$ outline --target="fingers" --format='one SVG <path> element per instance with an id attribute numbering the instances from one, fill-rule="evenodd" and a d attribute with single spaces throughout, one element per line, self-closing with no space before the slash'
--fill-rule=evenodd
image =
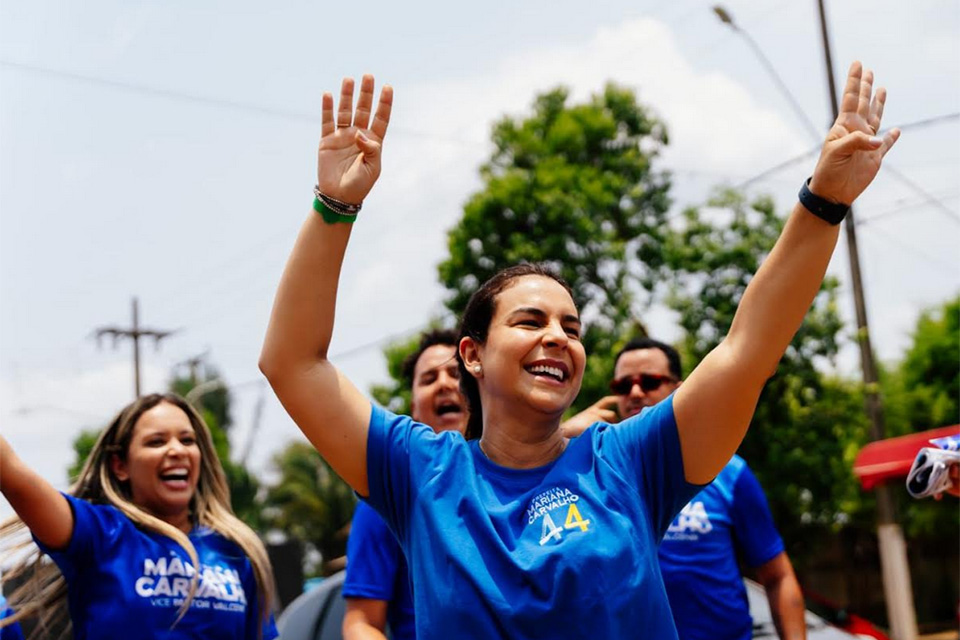
<path id="1" fill-rule="evenodd" d="M 619 401 L 619 397 L 615 395 L 609 395 L 604 397 L 600 400 L 596 402 L 593 406 L 599 409 L 605 407 L 616 407 Z"/>
<path id="2" fill-rule="evenodd" d="M 616 412 L 611 410 L 601 410 L 597 412 L 598 420 L 604 422 L 612 424 L 618 422 L 618 416 Z"/>
<path id="3" fill-rule="evenodd" d="M 862 69 L 862 64 L 858 61 L 854 61 L 850 67 L 842 98 L 840 111 L 843 113 L 852 113 L 856 111 L 859 103 L 859 99 Z"/>
<path id="4" fill-rule="evenodd" d="M 353 111 L 353 103 L 354 81 L 352 78 L 344 78 L 342 82 L 339 106 L 337 117 L 337 128 L 347 128 L 351 126 Z"/>
<path id="5" fill-rule="evenodd" d="M 836 142 L 836 152 L 841 156 L 849 156 L 858 151 L 874 151 L 881 148 L 884 144 L 884 139 L 876 136 L 873 136 L 861 131 L 848 134 Z"/>
<path id="6" fill-rule="evenodd" d="M 867 122 L 870 114 L 873 78 L 873 71 L 867 70 L 863 72 L 859 90 L 859 95 L 857 109 L 858 115 L 862 117 Z"/>
<path id="7" fill-rule="evenodd" d="M 886 96 L 886 92 L 885 88 L 879 88 L 874 97 L 870 107 L 870 116 L 867 121 L 869 125 L 873 128 L 874 133 L 879 131 L 882 119 Z"/>
<path id="8" fill-rule="evenodd" d="M 322 97 L 322 128 L 321 130 L 322 138 L 332 134 L 335 130 L 335 126 L 333 114 L 333 98 L 331 93 L 324 93 Z"/>
<path id="9" fill-rule="evenodd" d="M 357 147 L 360 149 L 364 156 L 364 160 L 367 161 L 374 159 L 379 155 L 382 146 L 377 142 L 370 139 L 358 130 L 355 139 Z"/>
<path id="10" fill-rule="evenodd" d="M 370 128 L 371 132 L 381 140 L 385 137 L 392 109 L 393 95 L 393 88 L 389 85 L 384 85 L 381 91 L 380 97 L 375 116 L 372 124 Z"/>
<path id="11" fill-rule="evenodd" d="M 894 128 L 884 134 L 881 147 L 881 159 L 889 151 L 899 138 L 901 132 L 898 128 Z"/>
<path id="12" fill-rule="evenodd" d="M 358 100 L 353 123 L 357 127 L 363 129 L 368 128 L 370 118 L 373 99 L 374 81 L 373 75 L 365 74 L 362 78 Z"/>

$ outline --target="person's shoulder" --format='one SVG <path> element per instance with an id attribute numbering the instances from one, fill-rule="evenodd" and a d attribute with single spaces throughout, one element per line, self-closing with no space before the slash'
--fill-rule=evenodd
<path id="1" fill-rule="evenodd" d="M 71 507 L 74 514 L 75 521 L 78 526 L 89 526 L 95 524 L 101 528 L 117 531 L 135 530 L 136 528 L 130 519 L 114 505 L 107 502 L 94 502 L 65 493 L 63 493 Z"/>
<path id="2" fill-rule="evenodd" d="M 389 529 L 385 521 L 373 507 L 362 500 L 357 503 L 355 510 L 351 526 L 351 535 L 357 534 L 374 533 L 382 531 L 389 533 Z"/>
<path id="3" fill-rule="evenodd" d="M 377 426 L 378 430 L 391 435 L 387 436 L 393 438 L 401 437 L 423 446 L 438 446 L 447 447 L 456 446 L 457 439 L 463 440 L 463 435 L 457 432 L 447 431 L 437 433 L 430 427 L 415 420 L 409 416 L 395 413 L 374 403 L 371 414 L 371 427 Z"/>

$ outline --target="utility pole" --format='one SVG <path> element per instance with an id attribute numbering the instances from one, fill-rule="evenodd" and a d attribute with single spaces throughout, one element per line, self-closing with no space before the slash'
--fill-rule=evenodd
<path id="1" fill-rule="evenodd" d="M 198 355 L 177 363 L 177 366 L 186 366 L 189 371 L 189 377 L 191 388 L 195 387 L 198 383 L 200 366 L 204 364 L 209 352 L 205 351 Z"/>
<path id="2" fill-rule="evenodd" d="M 901 529 L 896 521 L 893 496 L 888 486 L 881 484 L 876 488 L 879 549 L 888 616 L 893 640 L 915 640 L 918 633 L 906 548 Z M 870 339 L 859 258 L 853 208 L 845 218 L 845 230 L 855 305 L 857 328 L 857 340 L 860 350 L 866 406 L 872 440 L 880 440 L 884 438 L 885 425 L 882 401 L 880 396 L 877 370 Z M 818 6 L 830 97 L 834 121 L 838 115 L 838 102 L 824 4 L 824 0 L 818 0 Z"/>
<path id="3" fill-rule="evenodd" d="M 132 324 L 130 328 L 123 328 L 115 326 L 108 326 L 98 327 L 95 331 L 95 335 L 99 343 L 103 336 L 107 335 L 113 338 L 115 347 L 118 340 L 122 338 L 130 338 L 133 342 L 135 398 L 139 398 L 141 394 L 140 373 L 140 339 L 146 337 L 153 337 L 157 349 L 161 340 L 171 335 L 175 331 L 165 331 L 141 328 L 139 324 L 138 313 L 138 298 L 132 297 Z"/>

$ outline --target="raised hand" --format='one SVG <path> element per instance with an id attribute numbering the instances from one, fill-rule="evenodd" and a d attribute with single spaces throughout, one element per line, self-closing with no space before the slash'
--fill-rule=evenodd
<path id="1" fill-rule="evenodd" d="M 618 421 L 617 413 L 613 410 L 617 405 L 619 396 L 607 396 L 562 423 L 560 427 L 563 436 L 570 438 L 578 436 L 590 426 L 597 422 L 614 423 Z"/>
<path id="2" fill-rule="evenodd" d="M 818 196 L 837 203 L 851 204 L 873 180 L 879 169 L 882 159 L 899 137 L 901 131 L 893 129 L 878 137 L 887 91 L 881 87 L 872 96 L 873 72 L 869 70 L 864 71 L 860 62 L 854 62 L 849 70 L 838 117 L 828 134 L 810 184 L 810 190 Z"/>
<path id="3" fill-rule="evenodd" d="M 339 107 L 334 118 L 334 102 L 331 93 L 324 93 L 322 99 L 322 132 L 318 152 L 318 185 L 321 192 L 338 200 L 352 204 L 358 204 L 362 202 L 380 175 L 381 167 L 381 147 L 389 122 L 392 106 L 393 88 L 386 84 L 382 89 L 372 125 L 370 121 L 374 87 L 373 75 L 364 75 L 361 81 L 359 97 L 355 112 L 353 107 L 354 80 L 346 77 L 342 82 Z"/>

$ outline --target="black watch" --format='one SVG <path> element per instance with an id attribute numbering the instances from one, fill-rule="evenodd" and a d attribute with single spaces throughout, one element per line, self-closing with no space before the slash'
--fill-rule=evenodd
<path id="1" fill-rule="evenodd" d="M 808 178 L 803 185 L 798 195 L 800 203 L 809 211 L 818 217 L 833 225 L 839 224 L 845 217 L 850 210 L 850 206 L 845 204 L 831 202 L 817 195 L 810 191 L 809 186 L 811 178 Z"/>

